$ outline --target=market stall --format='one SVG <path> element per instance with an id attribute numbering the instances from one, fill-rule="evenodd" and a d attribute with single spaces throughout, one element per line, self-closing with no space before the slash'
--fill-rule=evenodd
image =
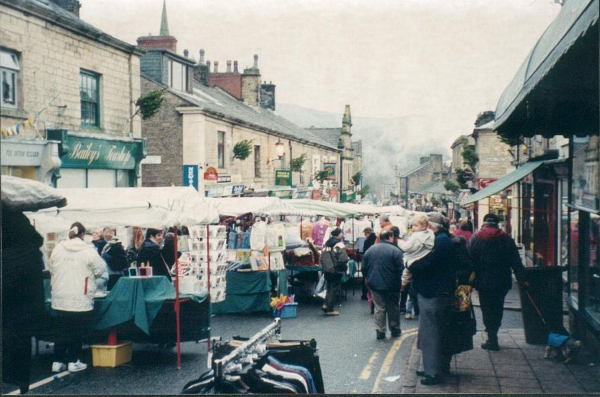
<path id="1" fill-rule="evenodd" d="M 175 237 L 175 257 L 177 257 L 178 227 L 193 225 L 207 225 L 218 221 L 218 214 L 214 207 L 191 187 L 167 187 L 169 188 L 54 189 L 66 198 L 68 204 L 61 208 L 51 208 L 27 214 L 39 232 L 45 234 L 53 234 L 67 230 L 72 222 L 79 221 L 89 228 L 108 226 L 114 227 L 129 226 L 159 228 L 174 227 Z M 178 367 L 181 366 L 180 355 L 181 323 L 192 324 L 191 317 L 196 321 L 197 335 L 208 337 L 210 328 L 210 299 L 206 299 L 207 291 L 189 291 L 184 300 L 180 293 L 180 282 L 179 261 L 175 261 L 173 272 L 174 288 L 165 277 L 146 277 L 151 275 L 136 271 L 130 274 L 135 280 L 119 279 L 113 290 L 104 299 L 98 298 L 96 330 L 120 327 L 124 332 L 124 326 L 133 320 L 134 331 L 126 335 L 136 341 L 136 335 L 146 335 L 139 341 L 176 337 L 169 342 L 177 342 Z M 156 307 L 161 311 L 166 301 L 168 308 L 173 301 L 173 315 L 162 317 L 168 324 L 153 322 L 159 314 L 136 311 L 132 317 L 124 318 L 119 315 L 120 309 L 115 309 L 120 303 L 129 307 Z M 140 295 L 140 288 L 153 281 L 166 287 L 158 295 L 161 299 L 156 300 L 157 292 Z M 204 275 L 207 280 L 205 288 L 210 289 L 210 264 L 207 260 Z M 203 314 L 201 319 L 193 317 L 199 313 Z M 188 310 L 195 305 L 202 305 L 194 310 Z M 175 330 L 166 335 L 165 329 Z M 161 278 L 170 286 L 160 282 Z M 181 319 L 185 312 L 187 318 Z M 153 329 L 157 334 L 152 335 Z"/>

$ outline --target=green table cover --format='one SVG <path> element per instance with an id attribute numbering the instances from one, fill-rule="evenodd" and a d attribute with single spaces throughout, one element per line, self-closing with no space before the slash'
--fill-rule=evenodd
<path id="1" fill-rule="evenodd" d="M 121 277 L 107 296 L 98 304 L 95 312 L 96 320 L 93 329 L 98 330 L 106 329 L 133 320 L 135 325 L 145 333 L 149 335 L 150 326 L 166 299 L 175 299 L 175 288 L 165 276 L 155 276 L 147 278 L 141 278 Z M 202 295 L 196 296 L 180 294 L 180 298 L 189 298 L 201 302 L 206 298 L 207 292 Z"/>
<path id="2" fill-rule="evenodd" d="M 271 311 L 270 304 L 270 293 L 272 285 L 269 273 L 275 273 L 279 279 L 279 293 L 287 296 L 287 276 L 285 271 L 255 271 L 251 272 L 226 272 L 226 293 L 224 301 L 212 304 L 212 312 L 215 314 Z"/>

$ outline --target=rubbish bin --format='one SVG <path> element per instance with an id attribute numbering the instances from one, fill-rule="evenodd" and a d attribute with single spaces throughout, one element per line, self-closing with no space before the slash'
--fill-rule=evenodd
<path id="1" fill-rule="evenodd" d="M 567 268 L 558 266 L 545 266 L 539 267 L 525 268 L 525 277 L 529 284 L 528 291 L 546 321 L 545 325 L 531 302 L 522 288 L 519 289 L 522 311 L 522 316 L 526 343 L 531 344 L 547 344 L 548 333 L 553 332 L 563 334 L 567 333 L 563 325 L 562 284 L 563 282 L 561 274 Z"/>

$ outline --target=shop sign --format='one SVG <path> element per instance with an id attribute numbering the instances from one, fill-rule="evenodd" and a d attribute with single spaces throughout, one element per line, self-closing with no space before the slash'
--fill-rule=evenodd
<path id="1" fill-rule="evenodd" d="M 183 165 L 183 186 L 193 186 L 198 191 L 199 168 L 197 165 Z"/>
<path id="2" fill-rule="evenodd" d="M 245 194 L 245 197 L 268 197 L 269 195 L 269 191 L 253 191 L 255 192 L 250 192 Z"/>
<path id="3" fill-rule="evenodd" d="M 314 200 L 321 200 L 322 198 L 322 194 L 321 190 L 312 190 L 311 194 L 311 198 Z"/>
<path id="4" fill-rule="evenodd" d="M 275 185 L 278 186 L 291 186 L 292 184 L 292 174 L 291 170 L 275 170 Z"/>
<path id="5" fill-rule="evenodd" d="M 329 196 L 331 197 L 335 197 L 337 198 L 338 193 L 338 189 L 336 188 L 330 188 L 329 191 Z"/>
<path id="6" fill-rule="evenodd" d="M 204 179 L 207 180 L 218 181 L 218 174 L 217 170 L 213 167 L 208 167 L 204 173 Z"/>
<path id="7" fill-rule="evenodd" d="M 336 180 L 336 163 L 323 163 L 323 170 L 327 172 L 327 176 L 326 180 Z"/>
<path id="8" fill-rule="evenodd" d="M 67 168 L 119 169 L 134 169 L 136 162 L 136 156 L 140 143 L 136 142 L 124 142 L 69 136 L 67 142 L 63 142 L 63 148 L 68 151 L 61 157 L 62 163 L 62 167 Z"/>
<path id="9" fill-rule="evenodd" d="M 498 179 L 490 178 L 483 178 L 478 180 L 479 187 L 479 191 L 480 190 L 490 185 L 496 181 Z"/>
<path id="10" fill-rule="evenodd" d="M 277 197 L 281 199 L 291 199 L 293 196 L 294 190 L 272 190 L 268 192 L 268 196 L 271 197 Z"/>
<path id="11" fill-rule="evenodd" d="M 245 191 L 245 185 L 233 185 L 232 188 L 232 195 L 243 195 Z"/>
<path id="12" fill-rule="evenodd" d="M 231 183 L 231 176 L 227 175 L 219 175 L 217 179 L 217 183 Z"/>
<path id="13" fill-rule="evenodd" d="M 31 144 L 3 141 L 1 148 L 1 162 L 3 166 L 40 166 L 42 163 L 42 159 L 45 147 L 45 143 L 39 143 Z"/>

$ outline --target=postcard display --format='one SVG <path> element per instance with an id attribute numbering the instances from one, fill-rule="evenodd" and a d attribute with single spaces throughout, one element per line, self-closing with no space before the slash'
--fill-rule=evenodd
<path id="1" fill-rule="evenodd" d="M 252 226 L 250 232 L 238 233 L 234 231 L 229 231 L 228 248 L 228 262 L 246 263 L 250 261 L 250 271 L 265 271 L 267 270 L 277 271 L 286 269 L 282 253 L 285 249 L 285 242 L 286 238 L 285 227 L 283 223 L 272 223 L 268 224 L 263 221 L 257 221 Z"/>
<path id="2" fill-rule="evenodd" d="M 209 289 L 208 280 L 210 280 L 210 295 L 212 304 L 225 300 L 227 266 L 226 262 L 227 252 L 226 227 L 219 225 L 211 225 L 207 226 L 197 226 L 189 227 L 189 236 L 181 236 L 178 240 L 182 254 L 179 260 L 180 292 L 196 294 L 203 290 Z M 210 268 L 209 265 L 209 254 L 210 256 Z"/>

